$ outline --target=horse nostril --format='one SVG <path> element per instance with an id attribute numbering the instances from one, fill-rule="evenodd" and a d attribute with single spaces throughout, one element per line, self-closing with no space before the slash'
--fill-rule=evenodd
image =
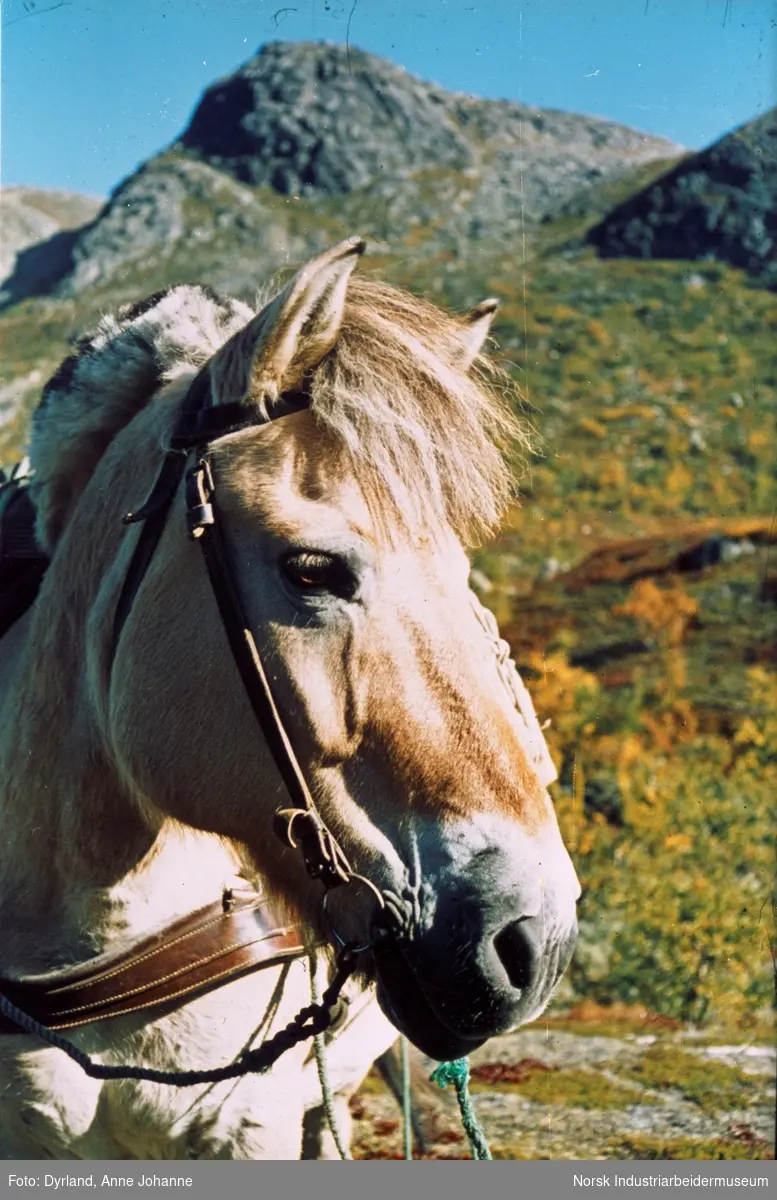
<path id="1" fill-rule="evenodd" d="M 542 947 L 539 943 L 536 918 L 525 917 L 510 923 L 494 937 L 494 947 L 513 987 L 520 990 L 528 989 L 533 983 L 538 965 L 541 960 Z"/>

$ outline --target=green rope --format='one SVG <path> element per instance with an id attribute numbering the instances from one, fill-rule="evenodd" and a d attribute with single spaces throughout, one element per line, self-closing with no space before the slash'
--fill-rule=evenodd
<path id="1" fill-rule="evenodd" d="M 405 1160 L 413 1160 L 413 1142 L 411 1088 L 408 1041 L 403 1035 L 400 1040 L 401 1048 L 403 1111 L 404 1154 Z"/>
<path id="2" fill-rule="evenodd" d="M 352 1156 L 340 1129 L 334 1107 L 334 1099 L 332 1094 L 326 1057 L 326 1044 L 324 1034 L 319 1032 L 313 1039 L 315 1059 L 325 1117 L 341 1160 L 351 1160 Z M 311 954 L 308 959 L 310 975 L 310 983 L 311 1003 L 316 1004 L 321 1003 L 316 978 L 316 958 Z"/>
<path id="3" fill-rule="evenodd" d="M 442 1063 L 430 1074 L 430 1080 L 443 1089 L 452 1083 L 455 1087 L 463 1126 L 469 1139 L 473 1160 L 492 1160 L 492 1155 L 483 1131 L 474 1112 L 468 1086 L 470 1073 L 468 1058 L 464 1058 Z"/>

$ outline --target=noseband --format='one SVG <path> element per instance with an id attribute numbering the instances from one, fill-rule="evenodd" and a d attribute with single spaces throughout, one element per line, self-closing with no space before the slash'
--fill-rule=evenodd
<path id="1" fill-rule="evenodd" d="M 329 890 L 357 879 L 371 889 L 381 907 L 385 906 L 382 894 L 369 880 L 353 871 L 346 855 L 318 811 L 275 702 L 254 637 L 248 623 L 220 526 L 212 459 L 213 446 L 227 436 L 251 428 L 257 428 L 309 406 L 309 396 L 304 390 L 283 393 L 270 416 L 242 402 L 212 406 L 209 369 L 206 365 L 195 378 L 186 395 L 157 479 L 145 504 L 122 519 L 126 525 L 142 523 L 142 529 L 127 572 L 117 606 L 113 634 L 114 657 L 134 601 L 157 546 L 181 483 L 185 476 L 186 521 L 189 537 L 199 543 L 230 649 L 255 716 L 291 800 L 291 806 L 276 811 L 274 830 L 287 846 L 300 849 L 308 875 Z"/>

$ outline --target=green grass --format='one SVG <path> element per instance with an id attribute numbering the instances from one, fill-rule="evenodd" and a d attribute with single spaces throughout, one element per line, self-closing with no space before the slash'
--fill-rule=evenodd
<path id="1" fill-rule="evenodd" d="M 637 1104 L 653 1105 L 658 1102 L 653 1098 L 644 1097 L 638 1088 L 609 1078 L 600 1072 L 582 1069 L 529 1072 L 526 1078 L 520 1082 L 489 1082 L 472 1079 L 471 1092 L 499 1092 L 517 1094 L 523 1099 L 530 1100 L 540 1104 L 596 1110 L 603 1109 L 621 1109 Z"/>
<path id="2" fill-rule="evenodd" d="M 632 1135 L 612 1140 L 607 1147 L 607 1157 L 615 1159 L 693 1161 L 703 1160 L 712 1161 L 735 1160 L 766 1160 L 774 1158 L 774 1151 L 765 1141 L 756 1138 L 752 1141 L 736 1140 L 730 1138 L 710 1139 L 681 1138 L 677 1139 L 663 1139 L 642 1135 Z"/>
<path id="3" fill-rule="evenodd" d="M 617 1160 L 722 1161 L 732 1160 L 755 1161 L 774 1159 L 774 1149 L 763 1139 L 739 1140 L 732 1138 L 714 1138 L 706 1139 L 684 1138 L 666 1139 L 636 1134 L 612 1139 L 593 1153 L 598 1157 Z M 526 1161 L 532 1158 L 520 1142 L 492 1145 L 493 1159 Z"/>
<path id="4" fill-rule="evenodd" d="M 745 1109 L 765 1100 L 763 1080 L 743 1072 L 739 1068 L 688 1053 L 668 1045 L 653 1045 L 630 1071 L 631 1078 L 641 1086 L 661 1092 L 670 1089 L 679 1091 L 686 1100 L 696 1105 L 706 1113 Z"/>

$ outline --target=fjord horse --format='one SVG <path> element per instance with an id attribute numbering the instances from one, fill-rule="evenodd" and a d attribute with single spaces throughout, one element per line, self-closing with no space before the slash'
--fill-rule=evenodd
<path id="1" fill-rule="evenodd" d="M 351 275 L 364 244 L 350 240 L 311 261 L 258 312 L 201 286 L 180 285 L 104 319 L 47 384 L 34 419 L 30 445 L 39 543 L 52 558 L 34 607 L 0 641 L 0 813 L 0 977 L 11 982 L 76 969 L 241 887 L 266 895 L 280 925 L 301 929 L 325 980 L 328 949 L 359 948 L 349 1019 L 329 1047 L 333 1088 L 345 1097 L 400 1031 L 435 1058 L 458 1056 L 540 1014 L 573 951 L 579 887 L 546 790 L 534 769 L 519 715 L 472 601 L 466 547 L 495 527 L 511 492 L 504 447 L 524 437 L 506 398 L 507 380 L 480 355 L 496 305 L 488 301 L 460 319 L 402 291 Z M 316 1108 L 315 1071 L 308 1044 L 295 1045 L 268 1073 L 194 1088 L 88 1078 L 62 1052 L 13 1029 L 0 1036 L 0 1153 L 9 1158 L 294 1158 L 300 1156 L 304 1113 Z M 289 803 L 281 774 L 254 720 L 198 546 L 185 534 L 186 487 L 172 488 L 170 512 L 126 599 L 141 531 L 121 519 L 151 492 L 194 384 L 215 425 L 208 460 L 233 581 L 296 759 L 322 820 L 358 877 L 325 893 L 294 846 L 275 837 L 273 819 Z M 140 1063 L 163 1069 L 221 1065 L 283 1026 L 310 1000 L 309 960 L 299 956 L 155 1010 L 141 1009 L 77 1025 L 69 1038 L 103 1064 Z"/>

